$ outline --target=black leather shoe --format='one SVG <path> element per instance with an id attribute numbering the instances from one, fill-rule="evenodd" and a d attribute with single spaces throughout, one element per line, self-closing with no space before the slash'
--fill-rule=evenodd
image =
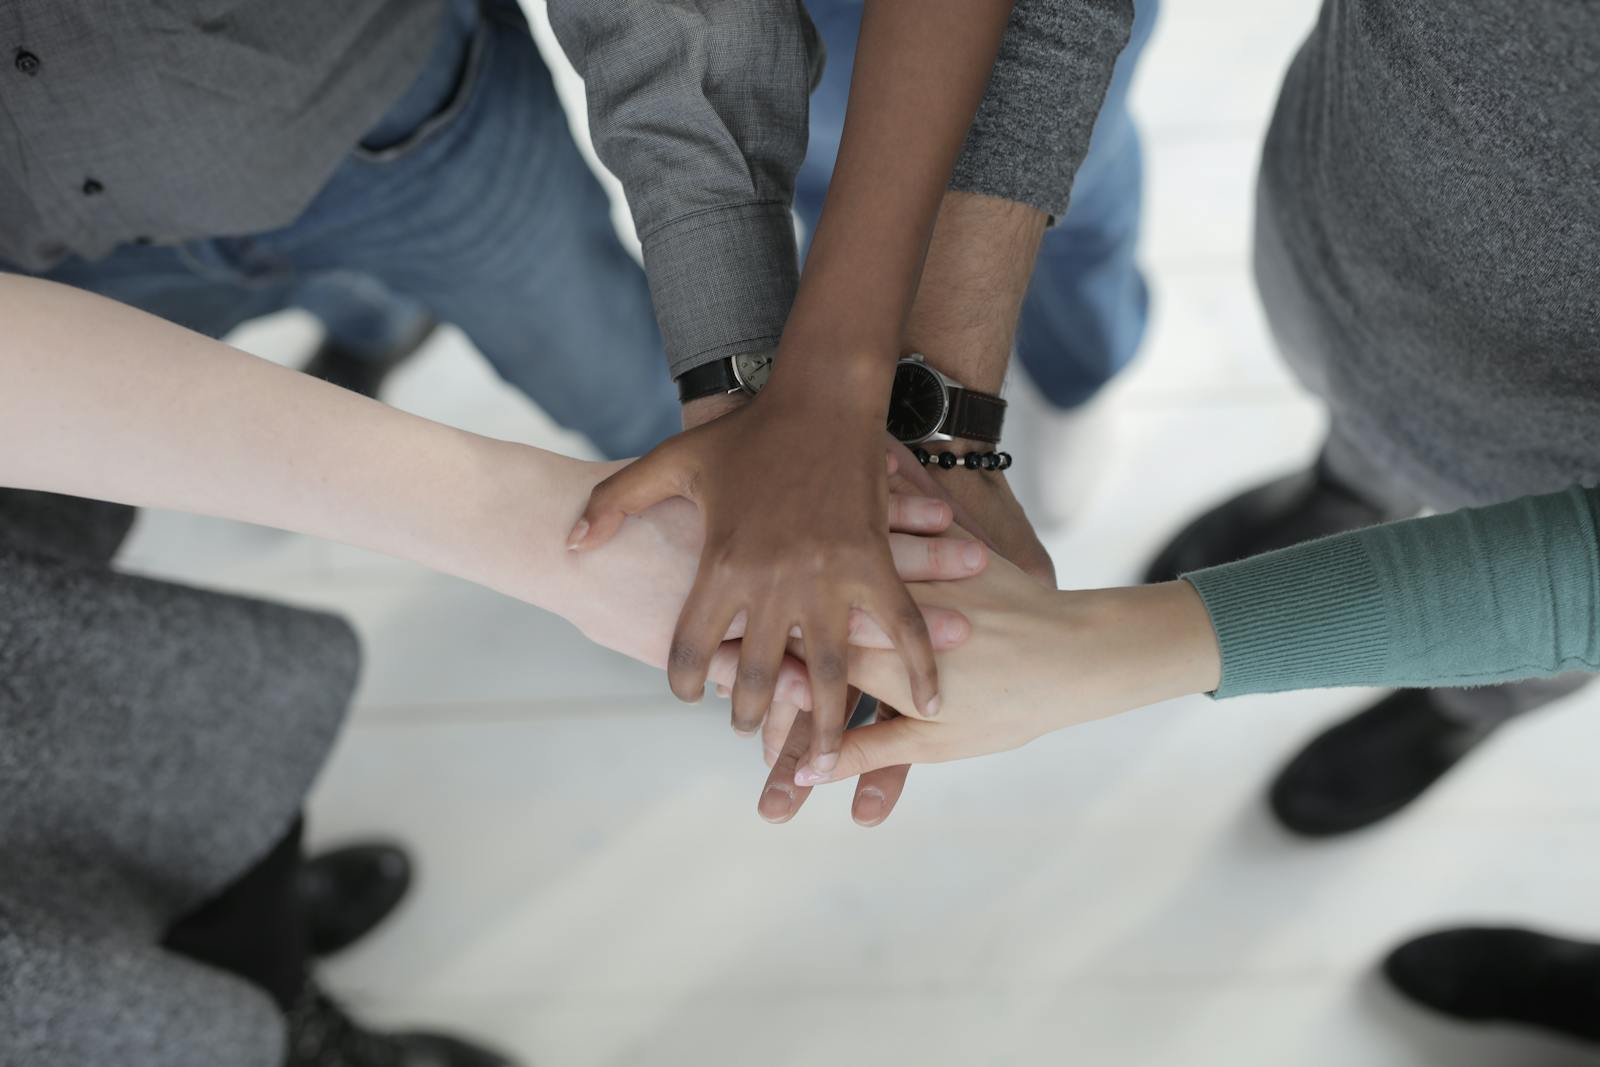
<path id="1" fill-rule="evenodd" d="M 1311 468 L 1291 474 L 1244 492 L 1197 517 L 1163 548 L 1148 568 L 1144 581 L 1152 583 L 1174 580 L 1184 573 L 1233 561 L 1331 534 L 1367 526 L 1385 520 L 1381 510 L 1331 479 L 1320 462 Z"/>
<path id="2" fill-rule="evenodd" d="M 1372 825 L 1405 807 L 1487 737 L 1493 727 L 1461 724 L 1438 710 L 1432 690 L 1400 690 L 1316 737 L 1287 765 L 1269 790 L 1270 808 L 1285 827 L 1301 835 L 1315 837 L 1337 835 Z"/>
<path id="3" fill-rule="evenodd" d="M 437 330 L 438 320 L 428 316 L 400 343 L 380 356 L 361 356 L 330 339 L 324 341 L 302 369 L 304 373 L 366 396 L 376 399 L 383 384 L 392 372 L 409 359 Z"/>
<path id="4" fill-rule="evenodd" d="M 412 882 L 412 866 L 405 852 L 395 845 L 370 842 L 338 849 L 308 859 L 297 873 L 295 890 L 306 921 L 310 949 L 314 955 L 328 956 L 354 944 L 390 915 L 406 894 Z"/>
<path id="5" fill-rule="evenodd" d="M 288 1054 L 285 1067 L 518 1067 L 514 1060 L 451 1036 L 434 1033 L 381 1033 L 365 1029 L 315 985 L 309 983 L 287 1017 Z"/>
<path id="6" fill-rule="evenodd" d="M 1382 965 L 1387 978 L 1400 992 L 1425 1007 L 1462 1020 L 1511 1022 L 1534 1026 L 1590 1041 L 1600 1041 L 1600 946 L 1517 929 L 1463 928 L 1439 932 L 1412 940 L 1392 952 Z"/>

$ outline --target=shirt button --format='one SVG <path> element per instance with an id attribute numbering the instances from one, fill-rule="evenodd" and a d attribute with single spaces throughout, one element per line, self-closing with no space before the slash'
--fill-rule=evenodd
<path id="1" fill-rule="evenodd" d="M 20 50 L 16 53 L 14 64 L 17 71 L 28 76 L 36 76 L 42 64 L 38 56 L 25 50 Z"/>
<path id="2" fill-rule="evenodd" d="M 82 193 L 86 196 L 93 196 L 98 195 L 104 191 L 104 187 L 102 183 L 92 178 L 85 180 L 82 187 Z"/>

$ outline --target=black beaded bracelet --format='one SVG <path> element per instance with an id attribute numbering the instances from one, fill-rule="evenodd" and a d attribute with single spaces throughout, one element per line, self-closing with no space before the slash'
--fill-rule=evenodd
<path id="1" fill-rule="evenodd" d="M 1012 465 L 1012 455 L 1007 452 L 974 452 L 959 456 L 955 453 L 947 452 L 933 454 L 920 447 L 912 448 L 913 455 L 923 467 L 932 465 L 947 470 L 962 467 L 969 470 L 995 470 L 1004 471 Z"/>

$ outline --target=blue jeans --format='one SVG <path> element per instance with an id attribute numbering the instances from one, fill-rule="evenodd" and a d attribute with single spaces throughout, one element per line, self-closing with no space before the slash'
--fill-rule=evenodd
<path id="1" fill-rule="evenodd" d="M 191 241 L 175 246 L 126 245 L 101 262 L 68 261 L 45 276 L 115 298 L 216 338 L 247 320 L 305 303 L 336 329 L 381 349 L 385 330 L 399 331 L 420 308 L 461 328 L 505 380 L 528 395 L 562 425 L 585 434 L 607 457 L 638 455 L 680 428 L 680 412 L 643 273 L 614 234 L 608 199 L 576 148 L 550 76 L 514 1 L 487 0 L 480 15 L 473 0 L 457 0 L 431 65 L 385 119 L 351 152 L 297 221 L 275 232 Z"/>
<path id="2" fill-rule="evenodd" d="M 1046 233 L 1019 323 L 1016 342 L 1018 358 L 1046 398 L 1057 407 L 1072 408 L 1088 400 L 1135 356 L 1148 318 L 1149 291 L 1135 261 L 1142 202 L 1142 153 L 1127 103 L 1129 83 L 1157 16 L 1158 0 L 1138 0 L 1130 42 L 1118 60 L 1065 216 Z M 828 50 L 827 71 L 812 100 L 810 149 L 798 177 L 796 207 L 808 231 L 814 231 L 839 147 L 862 8 L 861 0 L 809 0 L 808 7 Z"/>

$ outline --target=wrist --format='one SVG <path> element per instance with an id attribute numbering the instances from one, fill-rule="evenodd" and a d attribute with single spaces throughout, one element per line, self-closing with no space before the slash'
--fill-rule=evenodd
<path id="1" fill-rule="evenodd" d="M 682 410 L 683 427 L 687 431 L 706 424 L 747 405 L 751 399 L 745 392 L 730 392 L 695 399 L 683 405 Z"/>
<path id="2" fill-rule="evenodd" d="M 1060 647 L 1085 647 L 1094 650 L 1088 662 L 1101 664 L 1105 675 L 1101 679 L 1112 711 L 1123 711 L 1185 696 L 1215 691 L 1220 679 L 1220 655 L 1208 614 L 1196 591 L 1183 580 L 1152 585 L 1055 594 L 1064 615 L 1063 627 L 1074 644 Z"/>
<path id="3" fill-rule="evenodd" d="M 1112 591 L 1118 603 L 1115 617 L 1121 640 L 1133 643 L 1139 651 L 1138 662 L 1149 703 L 1189 695 L 1213 692 L 1219 686 L 1221 670 L 1219 645 L 1207 611 L 1197 592 L 1187 581 L 1179 580 Z"/>
<path id="4" fill-rule="evenodd" d="M 574 563 L 564 546 L 564 535 L 581 512 L 593 486 L 623 464 L 585 462 L 528 446 L 464 433 L 464 460 L 458 466 L 452 501 L 421 563 L 559 614 L 574 592 L 569 581 Z"/>

